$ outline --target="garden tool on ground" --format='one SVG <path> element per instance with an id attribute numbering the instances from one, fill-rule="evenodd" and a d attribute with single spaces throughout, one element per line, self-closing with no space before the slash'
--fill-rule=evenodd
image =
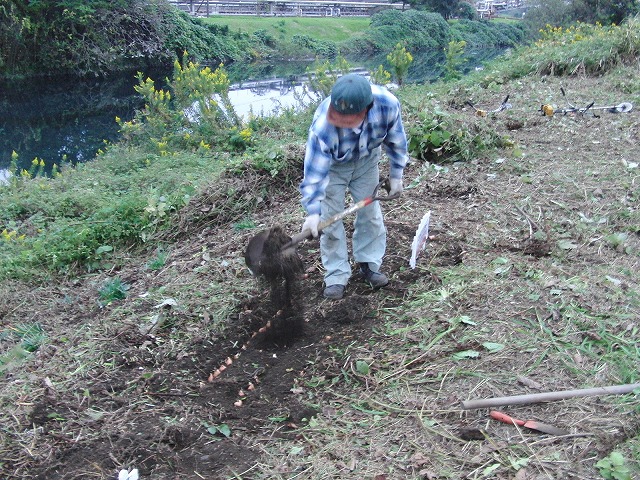
<path id="1" fill-rule="evenodd" d="M 616 105 L 602 106 L 594 106 L 595 101 L 584 107 L 578 107 L 567 100 L 568 107 L 558 109 L 555 105 L 545 104 L 541 105 L 540 110 L 544 116 L 552 116 L 556 114 L 560 114 L 564 115 L 572 113 L 573 114 L 584 114 L 590 111 L 595 117 L 599 117 L 593 112 L 597 110 L 605 110 L 611 113 L 629 113 L 633 108 L 633 104 L 629 102 L 623 102 Z M 559 88 L 563 96 L 566 100 L 566 93 L 563 87 Z"/>
<path id="2" fill-rule="evenodd" d="M 512 109 L 512 106 L 509 102 L 508 104 L 509 96 L 508 94 L 503 101 L 500 106 L 493 110 L 489 111 L 480 109 L 475 106 L 471 101 L 467 101 L 466 104 L 473 108 L 476 116 L 485 117 L 489 113 L 498 113 L 504 110 Z"/>
<path id="3" fill-rule="evenodd" d="M 498 411 L 492 410 L 490 413 L 490 417 L 501 422 L 515 425 L 553 435 L 566 435 L 570 433 L 569 431 L 544 423 L 532 420 L 520 420 Z"/>

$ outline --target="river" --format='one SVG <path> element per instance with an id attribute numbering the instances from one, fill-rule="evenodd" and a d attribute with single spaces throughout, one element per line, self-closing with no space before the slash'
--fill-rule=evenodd
<path id="1" fill-rule="evenodd" d="M 106 142 L 116 142 L 119 136 L 115 116 L 125 120 L 132 119 L 136 110 L 142 107 L 141 99 L 133 89 L 136 84 L 135 71 L 109 78 L 79 80 L 74 78 L 43 79 L 0 82 L 0 183 L 6 177 L 13 155 L 17 154 L 19 168 L 28 170 L 36 157 L 44 162 L 46 172 L 55 164 L 82 162 L 93 159 L 100 148 L 104 148 Z M 276 62 L 250 65 L 231 65 L 228 69 L 230 78 L 234 84 L 229 95 L 239 115 L 247 115 L 250 110 L 255 114 L 276 115 L 279 107 L 295 105 L 295 84 L 282 88 L 246 87 L 249 81 L 294 77 L 301 78 L 311 62 Z M 420 83 L 433 81 L 441 75 L 444 58 L 442 52 L 416 54 L 407 75 L 405 83 Z M 485 49 L 478 52 L 470 52 L 465 67 L 466 71 L 477 68 L 485 61 L 498 55 L 502 51 Z M 385 56 L 360 60 L 350 60 L 351 66 L 374 70 L 380 64 L 390 71 Z M 147 72 L 159 86 L 171 72 Z"/>

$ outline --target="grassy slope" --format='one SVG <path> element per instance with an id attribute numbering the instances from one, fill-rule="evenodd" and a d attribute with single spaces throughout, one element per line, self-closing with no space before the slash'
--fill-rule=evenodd
<path id="1" fill-rule="evenodd" d="M 259 30 L 265 30 L 269 34 L 279 39 L 290 40 L 295 35 L 306 35 L 327 41 L 340 42 L 359 34 L 367 29 L 369 25 L 369 18 L 361 17 L 342 17 L 338 18 L 332 17 L 321 18 L 301 17 L 268 17 L 246 16 L 221 16 L 202 19 L 208 23 L 229 26 L 230 30 L 250 34 Z"/>

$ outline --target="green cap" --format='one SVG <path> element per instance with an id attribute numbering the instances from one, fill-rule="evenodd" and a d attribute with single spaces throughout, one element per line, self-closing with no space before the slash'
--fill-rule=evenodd
<path id="1" fill-rule="evenodd" d="M 327 119 L 329 123 L 339 128 L 356 128 L 362 124 L 368 112 L 367 108 L 373 101 L 373 96 L 371 86 L 369 82 L 365 77 L 355 74 L 348 74 L 337 80 L 332 90 L 329 107 L 327 114 Z"/>
<path id="2" fill-rule="evenodd" d="M 362 112 L 372 103 L 373 97 L 370 83 L 364 76 L 356 74 L 348 74 L 339 78 L 332 89 L 331 94 L 331 107 L 338 113 L 344 115 L 350 115 Z"/>

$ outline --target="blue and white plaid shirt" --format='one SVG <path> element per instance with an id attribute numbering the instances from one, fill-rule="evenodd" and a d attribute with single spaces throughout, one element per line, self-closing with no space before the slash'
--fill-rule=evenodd
<path id="1" fill-rule="evenodd" d="M 324 197 L 329 178 L 329 170 L 332 164 L 347 162 L 368 156 L 384 143 L 386 152 L 390 160 L 390 178 L 397 179 L 402 178 L 403 170 L 407 162 L 407 141 L 401 118 L 401 110 L 399 100 L 383 87 L 372 85 L 373 105 L 359 129 L 338 128 L 329 123 L 327 119 L 330 97 L 326 98 L 316 110 L 309 132 L 304 163 L 304 178 L 300 186 L 303 205 L 309 214 L 320 214 L 321 210 L 320 204 Z"/>

